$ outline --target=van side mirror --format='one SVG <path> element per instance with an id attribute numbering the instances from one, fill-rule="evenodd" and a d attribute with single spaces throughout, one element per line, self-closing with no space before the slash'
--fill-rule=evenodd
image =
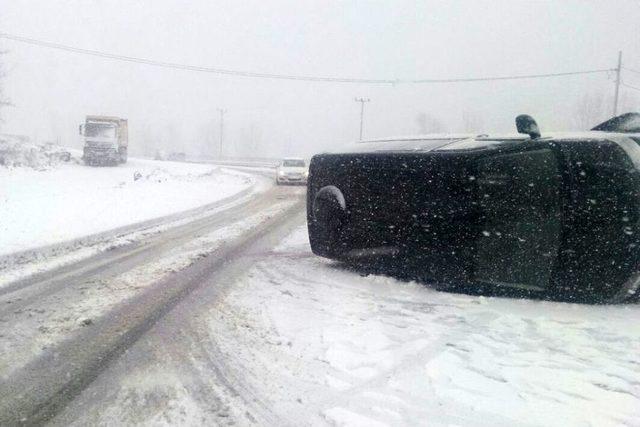
<path id="1" fill-rule="evenodd" d="M 523 114 L 516 117 L 516 122 L 517 132 L 520 133 L 527 134 L 533 139 L 539 138 L 541 135 L 539 128 L 535 120 L 531 116 Z"/>
<path id="2" fill-rule="evenodd" d="M 83 135 L 84 133 L 84 126 L 85 125 L 81 124 L 79 126 L 79 135 Z"/>

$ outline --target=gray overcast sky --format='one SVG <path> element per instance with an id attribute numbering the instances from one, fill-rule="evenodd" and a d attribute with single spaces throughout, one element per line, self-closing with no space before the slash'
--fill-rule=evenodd
<path id="1" fill-rule="evenodd" d="M 95 50 L 189 64 L 272 73 L 384 79 L 445 78 L 556 72 L 614 67 L 618 50 L 624 50 L 624 64 L 640 70 L 640 3 L 636 1 L 343 1 L 212 1 L 0 0 L 0 31 Z M 377 137 L 418 132 L 416 117 L 421 112 L 440 120 L 448 131 L 462 131 L 464 113 L 476 119 L 480 131 L 512 131 L 516 114 L 528 113 L 537 118 L 542 129 L 568 129 L 572 112 L 584 93 L 601 93 L 609 97 L 613 94 L 613 77 L 605 74 L 512 82 L 382 86 L 273 81 L 169 70 L 90 57 L 0 40 L 0 49 L 8 50 L 6 87 L 15 107 L 6 111 L 5 131 L 46 139 L 59 138 L 64 145 L 79 146 L 77 126 L 86 114 L 111 114 L 130 118 L 132 147 L 148 145 L 212 155 L 218 136 L 218 107 L 227 108 L 225 122 L 228 154 L 307 154 L 358 138 L 359 105 L 354 102 L 356 95 L 372 98 L 366 108 L 365 137 Z M 636 109 L 634 94 L 624 88 L 623 103 Z M 623 80 L 640 87 L 640 76 L 625 72 Z"/>

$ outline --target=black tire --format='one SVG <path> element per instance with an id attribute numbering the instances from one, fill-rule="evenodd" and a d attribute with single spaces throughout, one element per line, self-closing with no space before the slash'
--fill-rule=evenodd
<path id="1" fill-rule="evenodd" d="M 330 258 L 339 259 L 347 252 L 349 248 L 346 239 L 344 239 L 347 223 L 347 216 L 346 205 L 344 197 L 338 188 L 334 186 L 325 186 L 316 193 L 313 199 L 311 217 L 308 225 L 310 244 L 313 252 L 318 255 Z"/>
<path id="2" fill-rule="evenodd" d="M 640 274 L 634 274 L 621 284 L 615 289 L 611 286 L 598 288 L 591 287 L 587 284 L 576 285 L 569 288 L 552 288 L 547 290 L 545 294 L 546 298 L 551 300 L 574 303 L 599 304 L 620 304 L 636 302 L 640 299 L 640 290 L 638 285 L 640 278 Z"/>
<path id="3" fill-rule="evenodd" d="M 119 159 L 119 163 L 123 164 L 127 162 L 128 154 L 128 152 L 127 147 L 121 147 L 119 150 L 119 154 L 120 158 Z"/>
<path id="4" fill-rule="evenodd" d="M 640 303 L 640 290 L 639 290 L 634 293 L 636 294 L 631 295 L 627 298 L 625 302 L 628 303 L 634 303 L 632 304 Z"/>
<path id="5" fill-rule="evenodd" d="M 640 291 L 639 287 L 640 279 L 640 274 L 634 274 L 623 284 L 619 287 L 618 291 L 604 299 L 602 302 L 609 304 L 615 304 L 637 302 L 640 296 Z"/>

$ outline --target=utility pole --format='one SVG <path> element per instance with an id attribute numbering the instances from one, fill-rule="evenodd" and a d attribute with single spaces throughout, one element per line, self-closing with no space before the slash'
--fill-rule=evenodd
<path id="1" fill-rule="evenodd" d="M 224 114 L 226 113 L 226 109 L 219 108 L 218 109 L 220 116 L 220 125 L 219 146 L 219 156 L 220 160 L 222 158 L 223 146 L 223 142 L 224 122 Z"/>
<path id="2" fill-rule="evenodd" d="M 622 51 L 619 51 L 618 60 L 616 71 L 616 82 L 614 98 L 613 115 L 614 117 L 617 116 L 618 104 L 619 94 L 619 90 L 621 82 L 621 71 L 622 55 Z"/>
<path id="3" fill-rule="evenodd" d="M 363 134 L 363 124 L 364 104 L 371 101 L 367 98 L 355 98 L 355 101 L 361 103 L 360 125 L 360 135 L 359 139 L 362 140 Z"/>

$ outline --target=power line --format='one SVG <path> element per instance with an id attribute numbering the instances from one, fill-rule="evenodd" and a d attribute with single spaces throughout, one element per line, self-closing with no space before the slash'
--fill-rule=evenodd
<path id="1" fill-rule="evenodd" d="M 395 84 L 396 80 L 362 79 L 327 77 L 286 75 L 254 72 L 191 65 L 160 61 L 144 58 L 127 56 L 100 51 L 74 47 L 5 33 L 0 33 L 0 38 L 37 46 L 61 50 L 76 53 L 127 62 L 131 62 L 160 67 L 190 71 L 204 72 L 217 74 L 257 78 L 327 82 L 350 83 L 389 84 Z"/>
<path id="2" fill-rule="evenodd" d="M 251 78 L 255 78 L 317 82 L 344 83 L 369 84 L 421 84 L 454 83 L 527 79 L 546 78 L 602 73 L 616 71 L 616 69 L 600 69 L 555 73 L 517 75 L 443 79 L 376 79 L 297 75 L 265 73 L 221 68 L 200 66 L 161 61 L 145 58 L 121 55 L 97 50 L 87 49 L 0 32 L 0 38 L 17 42 L 48 48 L 66 51 L 78 54 L 94 56 L 102 58 L 166 68 Z"/>
<path id="3" fill-rule="evenodd" d="M 622 69 L 633 72 L 634 73 L 640 74 L 640 71 L 626 67 L 622 67 Z"/>
<path id="4" fill-rule="evenodd" d="M 426 83 L 450 83 L 471 82 L 488 81 L 511 80 L 542 78 L 558 77 L 576 75 L 594 74 L 598 73 L 613 72 L 617 69 L 597 69 L 595 70 L 591 70 L 567 72 L 523 75 L 490 77 L 468 78 L 438 79 L 426 79 L 406 80 L 405 83 L 413 83 L 417 84 Z"/>
<path id="5" fill-rule="evenodd" d="M 628 88 L 635 90 L 640 91 L 640 88 L 635 86 L 630 85 L 623 82 L 621 82 L 621 85 Z"/>

